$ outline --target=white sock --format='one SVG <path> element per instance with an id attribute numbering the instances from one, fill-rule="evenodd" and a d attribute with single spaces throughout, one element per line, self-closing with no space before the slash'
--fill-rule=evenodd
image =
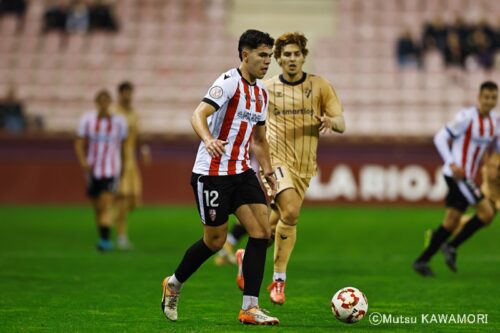
<path id="1" fill-rule="evenodd" d="M 178 281 L 174 273 L 169 279 L 168 281 L 168 285 L 172 290 L 176 292 L 180 292 L 180 291 L 182 287 L 182 283 Z"/>
<path id="2" fill-rule="evenodd" d="M 244 295 L 243 298 L 242 310 L 247 310 L 253 307 L 257 307 L 258 305 L 258 297 Z"/>
<path id="3" fill-rule="evenodd" d="M 122 234 L 124 235 L 118 235 L 118 241 L 128 241 L 128 235 L 126 234 Z"/>
<path id="4" fill-rule="evenodd" d="M 276 281 L 279 279 L 283 280 L 281 281 L 286 281 L 286 272 L 274 272 L 273 276 L 273 280 Z"/>
<path id="5" fill-rule="evenodd" d="M 226 241 L 233 246 L 237 243 L 237 241 L 234 236 L 230 233 L 227 236 Z"/>

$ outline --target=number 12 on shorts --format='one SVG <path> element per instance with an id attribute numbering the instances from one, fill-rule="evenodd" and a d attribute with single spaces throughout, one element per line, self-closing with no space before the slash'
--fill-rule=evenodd
<path id="1" fill-rule="evenodd" d="M 203 193 L 204 193 L 205 205 L 207 207 L 218 207 L 219 205 L 219 203 L 217 201 L 219 194 L 216 190 L 204 190 Z"/>

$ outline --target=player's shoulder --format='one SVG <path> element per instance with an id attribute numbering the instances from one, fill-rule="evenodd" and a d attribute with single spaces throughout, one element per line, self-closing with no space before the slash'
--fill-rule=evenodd
<path id="1" fill-rule="evenodd" d="M 317 85 L 324 86 L 328 86 L 333 88 L 333 86 L 329 80 L 322 76 L 310 73 L 308 73 L 307 76 L 306 81 L 309 81 Z"/>
<path id="2" fill-rule="evenodd" d="M 471 106 L 473 107 L 464 107 L 460 109 L 457 113 L 457 116 L 461 118 L 468 119 L 472 118 L 477 115 L 477 110 L 475 106 Z"/>
<path id="3" fill-rule="evenodd" d="M 264 85 L 269 88 L 270 87 L 274 84 L 272 83 L 280 82 L 279 74 L 274 76 L 267 79 L 263 80 Z"/>
<path id="4" fill-rule="evenodd" d="M 232 68 L 228 70 L 219 75 L 216 81 L 226 83 L 232 83 L 237 82 L 241 79 L 241 75 L 240 74 L 236 68 Z"/>
<path id="5" fill-rule="evenodd" d="M 97 118 L 97 112 L 95 111 L 86 111 L 81 114 L 80 119 L 82 121 L 90 121 Z"/>

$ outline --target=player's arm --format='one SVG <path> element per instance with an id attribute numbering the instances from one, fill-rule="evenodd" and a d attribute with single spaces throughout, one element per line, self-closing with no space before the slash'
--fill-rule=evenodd
<path id="1" fill-rule="evenodd" d="M 439 153 L 445 164 L 449 164 L 451 169 L 453 173 L 454 178 L 461 179 L 465 178 L 465 173 L 463 169 L 455 163 L 452 154 L 450 146 L 450 141 L 453 141 L 454 137 L 451 131 L 446 127 L 441 128 L 435 135 L 433 140 L 436 147 Z"/>
<path id="2" fill-rule="evenodd" d="M 195 110 L 191 118 L 191 124 L 193 128 L 196 133 L 204 143 L 207 151 L 211 157 L 217 157 L 223 155 L 225 151 L 225 145 L 229 142 L 225 141 L 219 140 L 213 137 L 208 127 L 208 117 L 212 115 L 216 110 L 214 106 L 203 101 L 202 101 Z"/>
<path id="3" fill-rule="evenodd" d="M 274 171 L 271 164 L 270 158 L 268 141 L 267 141 L 265 133 L 266 130 L 264 124 L 258 124 L 255 128 L 252 139 L 252 148 L 256 158 L 264 174 L 265 178 L 272 190 L 272 196 L 274 196 L 276 192 L 277 188 L 277 182 L 274 176 Z"/>
<path id="4" fill-rule="evenodd" d="M 85 154 L 86 139 L 82 137 L 77 137 L 75 140 L 74 145 L 74 149 L 79 163 L 81 167 L 85 172 L 89 172 L 91 171 L 91 167 L 87 162 Z"/>
<path id="5" fill-rule="evenodd" d="M 332 130 L 338 133 L 343 133 L 345 130 L 345 121 L 343 115 L 343 107 L 333 87 L 325 80 L 322 82 L 321 97 L 321 116 L 316 116 L 316 118 L 320 123 L 319 131 L 323 134 L 328 132 Z"/>

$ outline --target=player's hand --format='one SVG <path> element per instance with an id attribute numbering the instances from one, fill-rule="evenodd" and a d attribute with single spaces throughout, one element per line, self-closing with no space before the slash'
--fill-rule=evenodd
<path id="1" fill-rule="evenodd" d="M 456 163 L 449 164 L 453 174 L 453 178 L 458 179 L 456 180 L 461 180 L 465 178 L 465 173 L 463 169 L 455 164 Z"/>
<path id="2" fill-rule="evenodd" d="M 315 115 L 315 117 L 320 123 L 320 125 L 319 130 L 320 134 L 324 134 L 331 133 L 333 132 L 333 128 L 334 122 L 333 124 L 333 119 L 327 116 L 319 116 Z"/>
<path id="3" fill-rule="evenodd" d="M 274 174 L 274 170 L 264 173 L 264 177 L 269 186 L 272 192 L 267 194 L 271 197 L 274 197 L 277 191 L 278 186 L 278 182 Z"/>
<path id="4" fill-rule="evenodd" d="M 212 158 L 217 157 L 223 155 L 225 151 L 225 147 L 228 143 L 228 141 L 224 141 L 216 139 L 210 139 L 206 141 L 205 142 L 205 147 L 208 153 Z"/>

